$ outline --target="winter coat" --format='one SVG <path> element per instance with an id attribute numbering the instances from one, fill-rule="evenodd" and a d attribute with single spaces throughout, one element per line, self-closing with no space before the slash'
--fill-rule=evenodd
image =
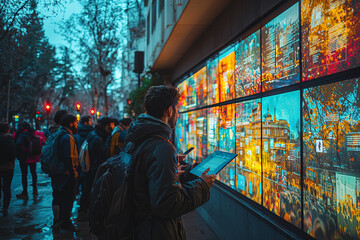
<path id="1" fill-rule="evenodd" d="M 107 140 L 110 135 L 104 128 L 100 126 L 96 126 L 94 130 L 90 132 L 87 138 L 88 143 L 88 147 L 90 162 L 90 172 L 94 174 L 94 177 L 99 166 L 106 161 L 109 156 L 108 150 L 106 148 L 105 144 Z"/>
<path id="2" fill-rule="evenodd" d="M 89 125 L 81 124 L 79 124 L 77 129 L 77 133 L 74 136 L 77 147 L 78 153 L 80 153 L 80 150 L 83 143 L 89 134 L 93 129 L 93 127 Z"/>
<path id="3" fill-rule="evenodd" d="M 16 156 L 16 146 L 11 135 L 9 134 L 0 134 L 0 171 L 5 171 L 14 169 L 15 160 Z"/>
<path id="4" fill-rule="evenodd" d="M 26 130 L 25 130 L 21 133 L 20 133 L 16 140 L 16 147 L 17 157 L 20 161 L 24 161 L 27 163 L 32 163 L 39 162 L 40 160 L 40 155 L 30 156 L 29 153 L 29 138 L 31 138 L 31 133 L 30 133 Z M 42 144 L 43 138 L 35 131 L 33 134 L 33 136 L 38 137 L 40 142 L 40 144 Z"/>
<path id="5" fill-rule="evenodd" d="M 57 154 L 58 160 L 64 162 L 64 174 L 51 175 L 52 186 L 60 191 L 64 185 L 70 180 L 77 178 L 78 176 L 77 167 L 78 169 L 78 154 L 76 145 L 75 140 L 73 136 L 68 129 L 64 127 L 60 127 L 57 131 L 62 131 L 64 134 L 60 137 L 58 145 Z"/>
<path id="6" fill-rule="evenodd" d="M 136 160 L 136 165 L 134 177 L 134 201 L 136 228 L 135 233 L 137 239 L 155 239 L 157 240 L 166 239 L 178 240 L 186 238 L 184 228 L 180 216 L 191 211 L 208 201 L 210 195 L 208 186 L 202 179 L 198 178 L 190 182 L 184 183 L 180 183 L 177 171 L 177 164 L 176 149 L 169 140 L 171 133 L 171 128 L 166 124 L 158 119 L 146 114 L 141 114 L 135 123 L 131 124 L 125 141 L 138 143 L 151 136 L 159 135 L 163 138 L 156 137 L 142 148 Z"/>

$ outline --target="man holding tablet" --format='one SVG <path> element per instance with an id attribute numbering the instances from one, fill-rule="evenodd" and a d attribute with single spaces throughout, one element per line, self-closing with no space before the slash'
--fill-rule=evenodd
<path id="1" fill-rule="evenodd" d="M 215 175 L 207 175 L 208 170 L 204 171 L 199 177 L 192 181 L 186 182 L 180 182 L 177 164 L 177 156 L 176 149 L 169 140 L 173 129 L 175 128 L 177 119 L 179 115 L 178 110 L 178 106 L 179 94 L 177 88 L 166 86 L 154 86 L 149 89 L 145 97 L 144 105 L 147 113 L 140 115 L 138 119 L 131 124 L 125 142 L 133 142 L 138 146 L 137 153 L 133 159 L 135 167 L 133 191 L 134 195 L 135 227 L 135 239 L 168 239 L 177 240 L 186 239 L 183 225 L 180 216 L 191 211 L 208 201 L 210 196 L 210 190 L 215 180 Z"/>

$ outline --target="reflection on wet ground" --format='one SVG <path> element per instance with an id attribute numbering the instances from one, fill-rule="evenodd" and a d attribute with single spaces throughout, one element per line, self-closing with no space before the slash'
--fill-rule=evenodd
<path id="1" fill-rule="evenodd" d="M 52 201 L 52 191 L 49 177 L 40 170 L 40 164 L 37 165 L 38 181 L 38 188 L 39 196 L 32 196 L 32 190 L 31 175 L 29 170 L 28 177 L 28 184 L 29 200 L 25 201 L 26 200 L 17 199 L 16 194 L 22 192 L 20 166 L 16 160 L 14 176 L 11 187 L 12 191 L 12 196 L 8 216 L 4 217 L 0 213 L 0 239 L 20 239 L 29 240 L 35 239 L 48 240 L 52 239 L 56 240 L 79 239 L 93 240 L 98 239 L 90 233 L 86 216 L 77 216 L 78 209 L 79 195 L 74 203 L 72 220 L 77 229 L 73 232 L 71 232 L 62 230 L 58 232 L 53 232 L 51 227 L 53 220 L 52 209 L 51 205 Z M 2 209 L 2 200 L 1 198 L 0 209 Z"/>

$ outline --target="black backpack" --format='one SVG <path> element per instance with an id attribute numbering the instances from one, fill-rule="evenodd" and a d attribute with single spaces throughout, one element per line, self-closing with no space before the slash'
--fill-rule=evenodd
<path id="1" fill-rule="evenodd" d="M 28 152 L 29 156 L 36 156 L 41 154 L 42 149 L 40 141 L 40 138 L 34 135 L 30 134 L 27 136 L 28 148 Z"/>
<path id="2" fill-rule="evenodd" d="M 61 174 L 64 172 L 65 168 L 63 161 L 59 161 L 57 152 L 59 140 L 65 133 L 66 132 L 62 131 L 59 130 L 54 133 L 50 135 L 50 136 L 47 140 L 45 145 L 42 149 L 41 156 L 40 155 L 41 167 L 42 171 L 47 174 L 52 175 L 57 174 Z"/>
<path id="3" fill-rule="evenodd" d="M 117 155 L 109 159 L 98 168 L 94 181 L 90 195 L 89 218 L 89 224 L 91 231 L 101 239 L 119 239 L 123 240 L 128 239 L 133 239 L 134 235 L 134 223 L 132 183 L 134 172 L 136 165 L 136 159 L 142 147 L 156 136 L 147 139 L 138 146 L 132 142 L 127 143 L 123 151 Z M 157 136 L 163 139 L 163 137 Z"/>

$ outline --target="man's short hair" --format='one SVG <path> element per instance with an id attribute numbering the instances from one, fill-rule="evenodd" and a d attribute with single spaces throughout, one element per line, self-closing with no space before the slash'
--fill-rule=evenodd
<path id="1" fill-rule="evenodd" d="M 5 122 L 0 122 L 0 134 L 6 134 L 8 132 L 9 128 L 9 124 Z"/>
<path id="2" fill-rule="evenodd" d="M 175 107 L 178 103 L 180 97 L 179 92 L 177 88 L 163 85 L 159 85 L 161 86 L 154 86 L 150 87 L 145 96 L 144 106 L 148 114 L 152 116 L 157 118 L 161 118 L 166 110 L 171 106 L 175 109 Z"/>
<path id="3" fill-rule="evenodd" d="M 111 124 L 111 123 L 115 123 L 114 119 L 107 117 L 103 117 L 105 118 L 101 118 L 98 122 L 98 124 L 104 127 L 105 127 Z"/>
<path id="4" fill-rule="evenodd" d="M 114 118 L 113 119 L 115 125 L 119 125 L 120 121 L 118 119 Z"/>
<path id="5" fill-rule="evenodd" d="M 89 123 L 89 122 L 91 118 L 91 116 L 85 115 L 87 116 L 83 116 L 80 120 L 81 125 L 82 124 Z"/>
<path id="6" fill-rule="evenodd" d="M 68 114 L 69 115 L 65 115 L 61 120 L 60 124 L 61 126 L 69 128 L 70 127 L 70 123 L 76 122 L 77 120 L 77 119 L 74 115 Z"/>
<path id="7" fill-rule="evenodd" d="M 60 110 L 56 112 L 54 118 L 54 122 L 57 124 L 61 124 L 61 122 L 62 118 L 66 116 L 68 113 L 66 110 Z"/>
<path id="8" fill-rule="evenodd" d="M 119 121 L 123 126 L 129 126 L 131 124 L 132 120 L 129 118 L 124 118 Z"/>

